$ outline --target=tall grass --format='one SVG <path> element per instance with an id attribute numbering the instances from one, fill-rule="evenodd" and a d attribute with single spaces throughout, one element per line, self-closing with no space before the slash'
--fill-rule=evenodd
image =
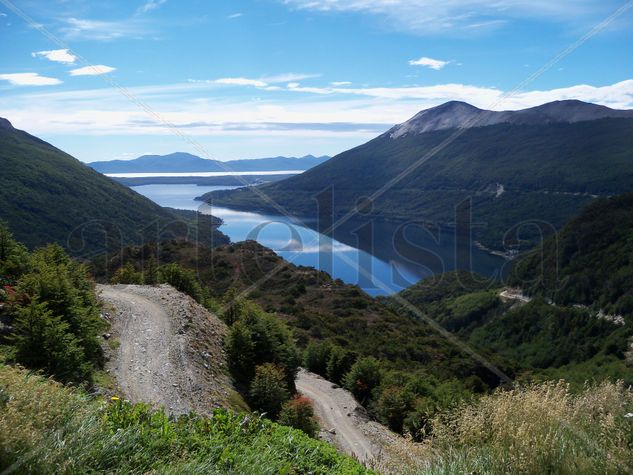
<path id="1" fill-rule="evenodd" d="M 20 369 L 0 365 L 0 469 L 15 473 L 84 473 L 88 472 L 125 473 L 216 473 L 229 474 L 328 473 L 359 474 L 369 472 L 350 458 L 338 454 L 333 447 L 310 438 L 302 432 L 255 417 L 218 410 L 210 419 L 192 415 L 173 420 L 161 411 L 154 411 L 144 404 L 132 405 L 119 400 L 109 402 L 89 398 L 81 393 Z"/>
<path id="2" fill-rule="evenodd" d="M 466 473 L 541 474 L 545 473 L 566 474 L 613 474 L 633 472 L 633 418 L 627 418 L 626 414 L 633 412 L 633 392 L 621 383 L 606 382 L 587 387 L 580 393 L 571 393 L 568 384 L 561 381 L 544 383 L 500 392 L 484 397 L 475 403 L 437 417 L 433 424 L 433 437 L 428 445 L 433 461 L 428 473 Z"/>

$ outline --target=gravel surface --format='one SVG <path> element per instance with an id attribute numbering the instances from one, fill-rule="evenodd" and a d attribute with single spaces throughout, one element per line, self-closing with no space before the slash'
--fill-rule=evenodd
<path id="1" fill-rule="evenodd" d="M 401 437 L 375 421 L 371 421 L 363 407 L 358 404 L 350 392 L 311 372 L 301 369 L 297 377 L 296 384 L 298 391 L 312 400 L 315 412 L 321 427 L 320 437 L 334 445 L 341 450 L 364 463 L 368 463 L 386 457 L 386 448 L 399 441 Z"/>
<path id="2" fill-rule="evenodd" d="M 124 396 L 133 402 L 146 402 L 158 407 L 163 406 L 170 414 L 179 415 L 192 411 L 208 415 L 216 407 L 229 407 L 228 398 L 233 389 L 227 374 L 226 358 L 221 344 L 227 331 L 225 324 L 189 297 L 177 291 L 169 285 L 151 286 L 127 285 L 98 285 L 97 289 L 103 302 L 110 308 L 116 309 L 110 314 L 105 314 L 111 323 L 110 336 L 115 342 L 107 368 L 114 377 Z"/>

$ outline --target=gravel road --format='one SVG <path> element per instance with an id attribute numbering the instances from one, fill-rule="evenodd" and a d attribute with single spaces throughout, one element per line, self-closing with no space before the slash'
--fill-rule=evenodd
<path id="1" fill-rule="evenodd" d="M 313 401 L 314 410 L 322 429 L 320 436 L 348 454 L 366 464 L 385 456 L 385 448 L 401 438 L 397 435 L 378 423 L 371 421 L 363 407 L 359 405 L 349 392 L 313 373 L 302 369 L 297 376 L 296 385 L 299 392 Z"/>
<path id="2" fill-rule="evenodd" d="M 112 337 L 119 343 L 114 351 L 107 369 L 114 375 L 124 397 L 134 402 L 147 402 L 155 406 L 163 406 L 170 414 L 179 415 L 192 411 L 208 415 L 214 407 L 227 406 L 228 395 L 232 388 L 226 373 L 226 362 L 221 343 L 226 333 L 224 324 L 189 297 L 167 285 L 155 286 L 120 285 L 112 286 L 99 285 L 97 289 L 104 304 L 117 310 L 110 316 Z"/>

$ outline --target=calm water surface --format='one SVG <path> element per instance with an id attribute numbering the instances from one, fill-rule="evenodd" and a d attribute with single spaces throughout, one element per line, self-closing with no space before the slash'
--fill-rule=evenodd
<path id="1" fill-rule="evenodd" d="M 289 218 L 209 206 L 193 198 L 211 191 L 236 187 L 181 185 L 145 185 L 132 188 L 162 206 L 199 211 L 224 219 L 221 229 L 233 242 L 254 239 L 294 264 L 319 268 L 347 283 L 358 285 L 371 295 L 386 295 L 398 291 L 434 274 L 454 269 L 470 267 L 488 278 L 498 277 L 505 263 L 503 259 L 469 247 L 469 251 L 456 258 L 455 239 L 445 233 L 435 233 L 418 226 L 401 227 L 390 223 L 371 223 L 350 220 L 334 232 L 334 239 L 330 239 L 311 228 L 314 224 L 307 222 L 301 223 Z"/>

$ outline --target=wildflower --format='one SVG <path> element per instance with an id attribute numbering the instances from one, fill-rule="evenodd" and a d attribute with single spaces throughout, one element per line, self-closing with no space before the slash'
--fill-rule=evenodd
<path id="1" fill-rule="evenodd" d="M 116 396 L 112 396 L 111 399 L 113 401 L 119 401 L 120 399 L 120 398 Z"/>

